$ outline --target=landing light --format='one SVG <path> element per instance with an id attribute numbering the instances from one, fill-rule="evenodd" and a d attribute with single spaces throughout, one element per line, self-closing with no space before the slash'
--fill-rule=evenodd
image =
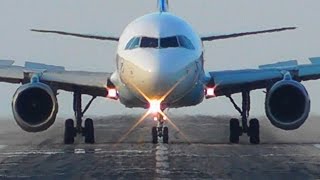
<path id="1" fill-rule="evenodd" d="M 118 99 L 118 93 L 116 89 L 110 88 L 109 90 L 108 88 L 108 93 L 107 97 L 113 99 Z"/>
<path id="2" fill-rule="evenodd" d="M 215 95 L 215 88 L 207 88 L 206 91 L 206 96 L 209 97 L 214 97 Z"/>
<path id="3" fill-rule="evenodd" d="M 161 112 L 161 101 L 159 100 L 150 100 L 149 103 L 150 107 L 149 105 L 149 112 L 152 113 L 156 113 Z"/>

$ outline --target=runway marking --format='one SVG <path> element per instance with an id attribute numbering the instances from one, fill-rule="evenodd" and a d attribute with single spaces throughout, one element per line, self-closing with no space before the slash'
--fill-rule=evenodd
<path id="1" fill-rule="evenodd" d="M 74 149 L 74 154 L 85 154 L 86 152 L 86 150 L 84 149 Z"/>
<path id="2" fill-rule="evenodd" d="M 156 160 L 156 175 L 157 173 L 159 177 L 156 179 L 163 179 L 163 178 L 167 179 L 167 177 L 170 173 L 169 159 L 168 152 L 168 147 L 164 144 L 159 142 L 156 148 L 155 156 Z"/>
<path id="3" fill-rule="evenodd" d="M 114 151 L 106 150 L 102 150 L 101 148 L 95 149 L 90 149 L 76 148 L 74 149 L 64 149 L 44 150 L 34 150 L 18 151 L 14 151 L 0 152 L 0 156 L 3 157 L 17 157 L 21 156 L 38 155 L 50 155 L 69 154 L 74 154 L 78 155 L 83 154 L 90 154 L 103 155 L 107 155 L 120 157 L 124 157 L 131 156 L 129 157 L 137 156 L 135 157 L 142 156 L 146 156 L 146 154 L 150 154 L 154 151 L 150 150 L 145 151 L 141 150 L 118 150 Z"/>
<path id="4" fill-rule="evenodd" d="M 8 146 L 6 145 L 0 145 L 0 150 L 6 148 Z"/>
<path id="5" fill-rule="evenodd" d="M 319 150 L 320 148 L 320 144 L 314 144 L 314 147 L 318 148 Z"/>

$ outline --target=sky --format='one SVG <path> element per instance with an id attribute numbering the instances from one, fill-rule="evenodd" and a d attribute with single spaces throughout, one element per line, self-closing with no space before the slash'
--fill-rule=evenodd
<path id="1" fill-rule="evenodd" d="M 23 65 L 25 61 L 32 61 L 63 66 L 70 70 L 80 70 L 110 72 L 115 71 L 115 62 L 117 43 L 61 36 L 57 35 L 40 34 L 28 31 L 32 28 L 61 30 L 65 31 L 103 35 L 120 35 L 128 23 L 138 17 L 156 10 L 156 0 L 67 0 L 1 0 L 0 7 L 0 59 L 8 59 L 15 60 L 17 65 Z M 288 26 L 297 26 L 298 30 L 279 33 L 210 42 L 205 43 L 205 67 L 207 71 L 236 69 L 255 68 L 262 64 L 267 64 L 284 60 L 296 59 L 301 63 L 309 63 L 307 58 L 320 56 L 320 21 L 319 0 L 270 0 L 266 1 L 244 0 L 233 1 L 203 0 L 171 0 L 170 5 L 170 11 L 188 21 L 200 35 L 208 35 L 227 34 L 236 32 L 260 30 Z M 214 99 L 206 100 L 201 104 L 195 107 L 176 109 L 169 110 L 171 114 L 190 114 L 225 115 L 240 116 L 226 97 L 220 97 Z M 145 110 L 127 109 L 117 101 L 100 98 L 93 103 L 87 114 L 95 116 L 104 116 L 118 114 L 130 114 L 143 113 Z M 0 117 L 12 117 L 11 103 L 13 94 L 19 85 L 0 83 Z M 310 95 L 312 104 L 311 114 L 319 115 L 320 99 L 318 93 L 320 89 L 320 81 L 313 81 L 304 83 Z M 59 117 L 72 117 L 72 93 L 66 92 L 59 92 Z M 251 93 L 252 97 L 251 112 L 252 116 L 259 116 L 264 115 L 264 103 L 265 95 L 261 89 Z M 241 103 L 239 95 L 235 95 L 236 100 Z M 89 99 L 85 96 L 84 101 Z"/>

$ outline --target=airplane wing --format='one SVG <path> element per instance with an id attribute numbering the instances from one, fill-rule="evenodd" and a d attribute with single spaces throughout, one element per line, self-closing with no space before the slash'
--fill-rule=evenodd
<path id="1" fill-rule="evenodd" d="M 201 37 L 201 40 L 204 41 L 212 41 L 225 39 L 234 38 L 245 36 L 261 34 L 268 33 L 278 32 L 290 30 L 294 30 L 297 28 L 295 27 L 281 27 L 283 28 L 279 28 L 264 30 L 259 31 L 245 32 L 237 33 L 222 35 L 204 36 Z"/>
<path id="2" fill-rule="evenodd" d="M 102 36 L 86 34 L 72 33 L 63 31 L 49 30 L 42 30 L 36 29 L 32 29 L 30 30 L 34 32 L 45 33 L 57 34 L 62 35 L 71 36 L 83 38 L 92 39 L 100 40 L 115 41 L 119 41 L 119 37 L 107 36 Z"/>
<path id="3" fill-rule="evenodd" d="M 230 70 L 232 71 L 215 71 L 209 72 L 207 84 L 208 87 L 214 87 L 215 91 L 215 96 L 228 96 L 232 94 L 259 89 L 261 89 L 269 87 L 278 81 L 284 78 L 285 74 L 290 73 L 293 79 L 299 81 L 304 81 L 320 79 L 320 57 L 310 58 L 311 64 L 298 65 L 297 61 L 295 60 L 259 66 L 259 69 Z"/>
<path id="4" fill-rule="evenodd" d="M 30 82 L 33 75 L 36 74 L 40 76 L 40 81 L 49 85 L 57 90 L 63 90 L 73 92 L 80 89 L 82 94 L 86 94 L 94 96 L 99 96 L 106 97 L 107 93 L 106 87 L 108 81 L 111 76 L 111 73 L 94 72 L 76 71 L 68 71 L 63 67 L 59 66 L 55 66 L 43 64 L 38 63 L 26 62 L 24 67 L 20 66 L 15 66 L 14 61 L 6 60 L 0 60 L 0 82 L 16 83 L 20 83 L 24 84 Z"/>

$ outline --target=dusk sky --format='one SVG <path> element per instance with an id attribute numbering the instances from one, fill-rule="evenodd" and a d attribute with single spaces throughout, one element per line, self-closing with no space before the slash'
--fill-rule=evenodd
<path id="1" fill-rule="evenodd" d="M 91 0 L 57 0 L 53 1 L 45 0 L 2 0 L 0 4 L 0 59 L 14 59 L 18 65 L 23 65 L 26 60 L 64 66 L 69 70 L 80 70 L 113 72 L 115 68 L 115 62 L 117 43 L 46 34 L 40 34 L 28 31 L 32 28 L 60 30 L 72 32 L 105 35 L 111 35 L 120 36 L 126 25 L 136 18 L 150 12 L 156 11 L 156 0 Z M 201 0 L 171 0 L 170 5 L 170 11 L 188 21 L 200 35 L 227 34 L 236 32 L 260 30 L 288 26 L 297 26 L 297 30 L 278 33 L 209 42 L 204 43 L 205 47 L 205 69 L 209 71 L 246 68 L 255 68 L 262 64 L 267 64 L 284 60 L 296 59 L 301 63 L 308 63 L 308 57 L 320 56 L 320 21 L 319 0 L 286 0 L 278 1 L 274 0 L 264 1 L 245 0 L 233 1 Z M 186 114 L 229 115 L 239 115 L 227 98 L 220 97 L 215 99 L 206 100 L 199 106 L 187 108 L 170 110 L 170 114 Z M 87 115 L 102 116 L 114 114 L 120 114 L 143 113 L 143 109 L 138 111 L 126 108 L 118 102 L 100 98 L 93 103 Z M 0 117 L 12 117 L 11 106 L 12 97 L 15 91 L 20 86 L 0 83 L 0 96 L 1 102 Z M 312 105 L 312 114 L 320 115 L 319 111 L 320 103 L 320 81 L 303 82 L 310 94 Z M 62 91 L 58 97 L 59 103 L 59 117 L 72 117 L 72 93 Z M 264 115 L 264 103 L 265 95 L 262 90 L 252 91 L 252 102 L 251 115 Z"/>

